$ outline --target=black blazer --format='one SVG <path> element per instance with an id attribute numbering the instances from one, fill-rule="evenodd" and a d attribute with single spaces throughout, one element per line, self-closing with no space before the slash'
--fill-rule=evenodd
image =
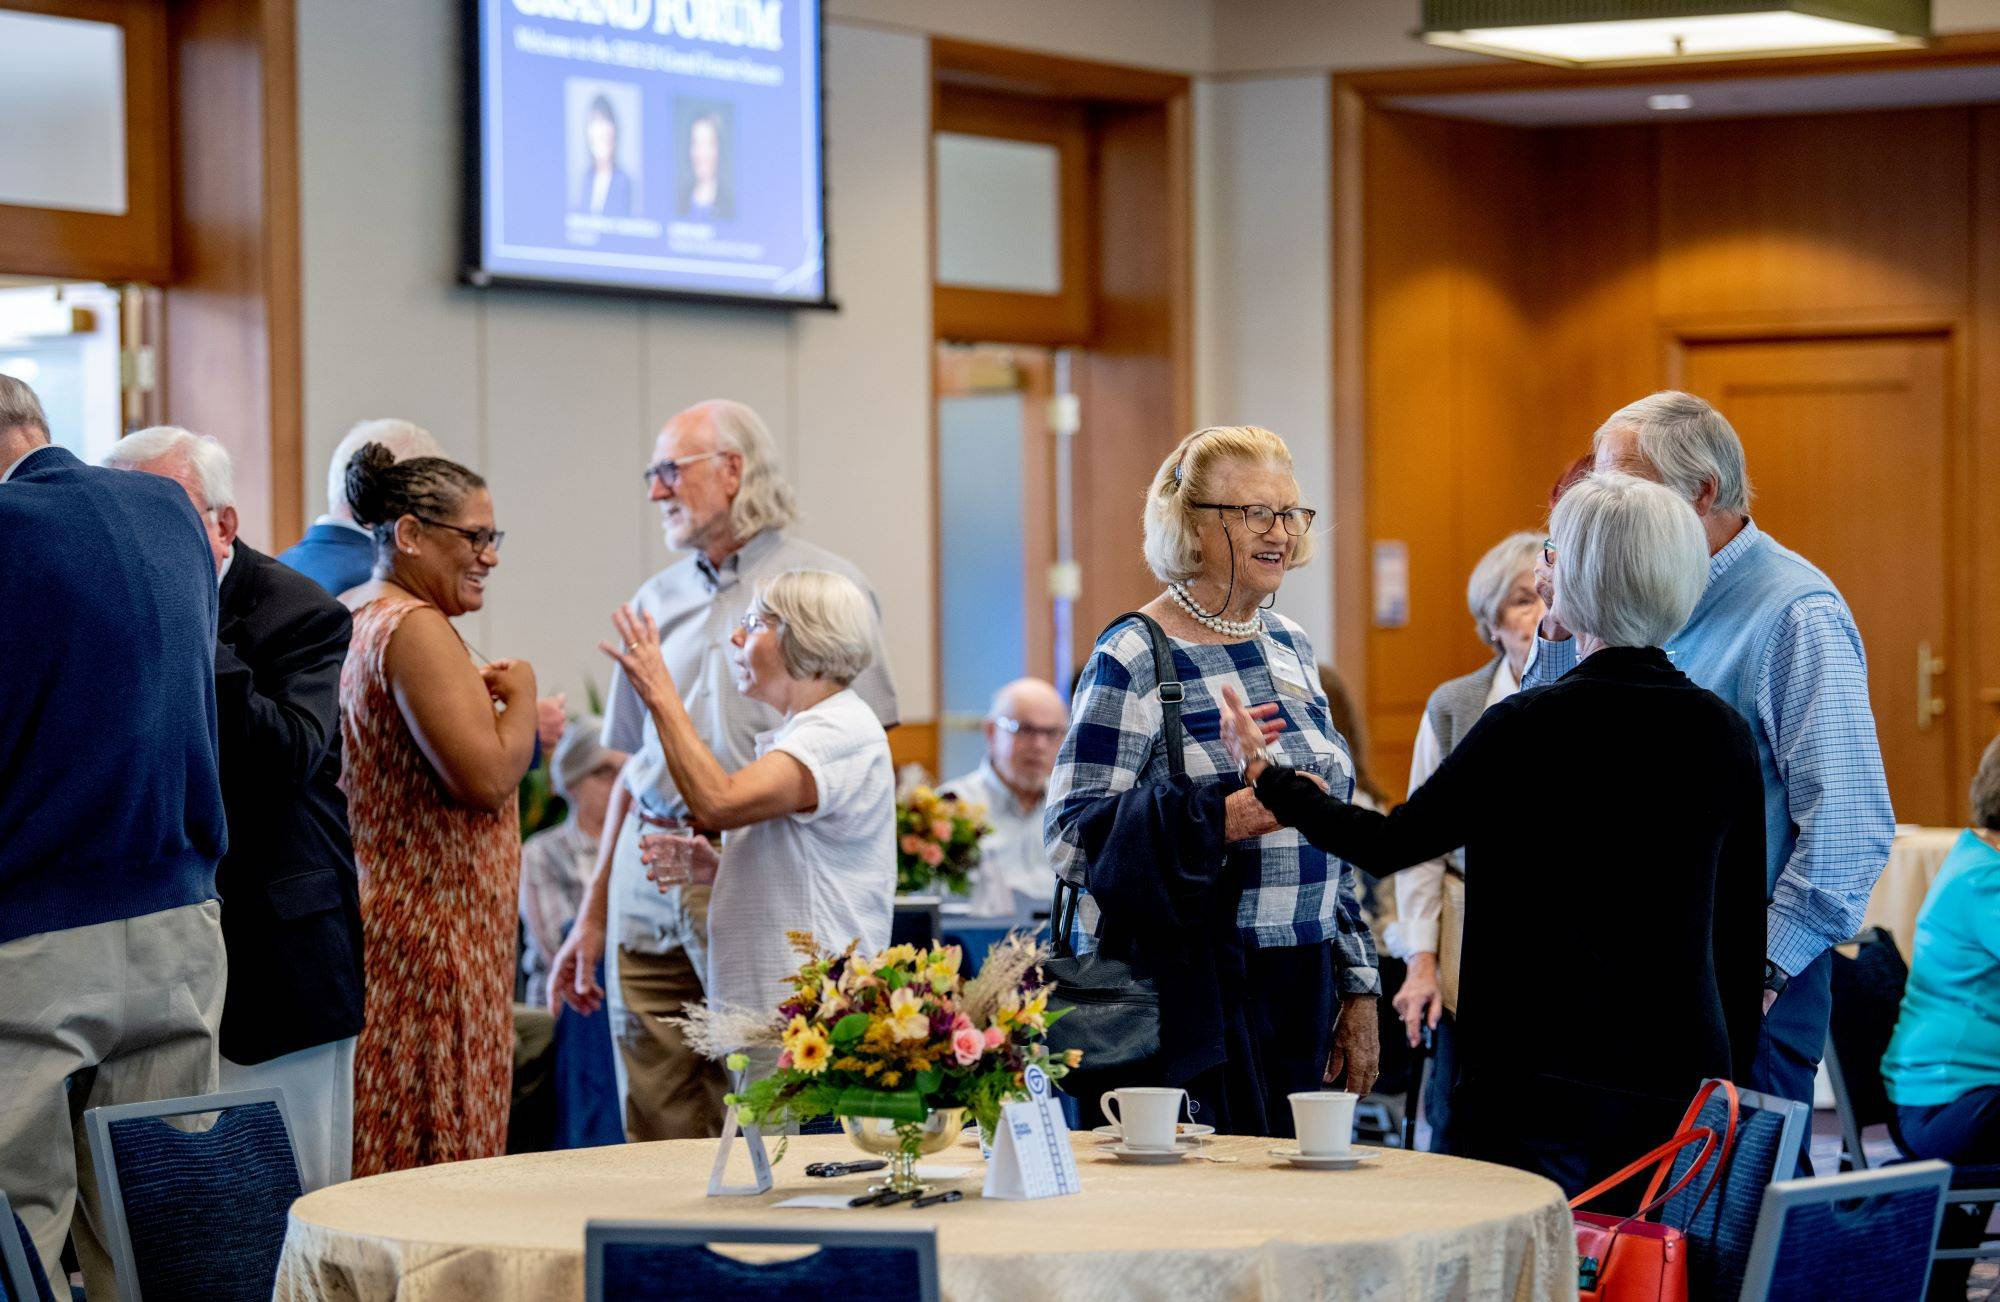
<path id="1" fill-rule="evenodd" d="M 239 542 L 221 586 L 215 681 L 222 785 L 230 842 L 217 874 L 229 968 L 220 1043 L 222 1056 L 245 1065 L 352 1036 L 363 1022 L 362 934 L 355 863 L 341 778 L 339 680 L 351 633 L 350 613 L 312 580 Z"/>
<path id="2" fill-rule="evenodd" d="M 1386 816 L 1336 801 L 1290 770 L 1269 768 L 1256 784 L 1260 801 L 1316 845 L 1380 876 L 1464 846 L 1466 886 L 1454 1123 L 1484 1132 L 1453 1137 L 1453 1152 L 1523 1165 L 1509 1155 L 1544 1122 L 1556 1132 L 1536 1138 L 1545 1149 L 1581 1146 L 1571 1170 L 1607 1172 L 1664 1139 L 1704 1076 L 1746 1076 L 1759 1038 L 1766 921 L 1761 777 L 1749 725 L 1726 702 L 1686 678 L 1658 648 L 1607 648 L 1589 657 L 1555 683 L 1493 704 L 1408 801 Z"/>

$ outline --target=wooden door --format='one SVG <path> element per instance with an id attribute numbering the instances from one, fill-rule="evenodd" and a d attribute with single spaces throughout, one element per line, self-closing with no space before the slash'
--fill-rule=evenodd
<path id="1" fill-rule="evenodd" d="M 1716 404 L 1735 425 L 1745 445 L 1753 490 L 1752 515 L 1762 529 L 1818 565 L 1835 581 L 1853 610 L 1867 653 L 1871 697 L 1897 820 L 1947 826 L 1964 822 L 1964 778 L 1954 758 L 1955 716 L 1935 717 L 1930 697 L 1950 698 L 1944 672 L 1953 668 L 1955 567 L 1949 540 L 1957 492 L 1952 455 L 1949 339 L 1942 334 L 1686 343 L 1681 360 L 1682 385 Z M 1945 660 L 1919 709 L 1922 653 Z"/>

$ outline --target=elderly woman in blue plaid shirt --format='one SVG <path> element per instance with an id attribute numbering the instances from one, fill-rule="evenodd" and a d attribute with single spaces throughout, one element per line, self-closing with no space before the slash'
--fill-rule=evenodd
<path id="1" fill-rule="evenodd" d="M 1313 509 L 1302 504 L 1288 449 L 1278 435 L 1255 426 L 1207 428 L 1188 435 L 1157 470 L 1144 511 L 1144 559 L 1166 589 L 1142 609 L 1167 633 L 1183 692 L 1184 768 L 1195 790 L 1221 788 L 1220 814 L 1211 822 L 1188 819 L 1174 828 L 1176 839 L 1206 837 L 1194 857 L 1213 866 L 1215 909 L 1232 909 L 1248 999 L 1229 1052 L 1256 1060 L 1227 1064 L 1236 1077 L 1258 1083 L 1269 1133 L 1291 1133 L 1287 1093 L 1338 1082 L 1359 1095 L 1373 1087 L 1379 1056 L 1376 1000 L 1380 989 L 1372 938 L 1359 910 L 1354 871 L 1274 821 L 1244 784 L 1220 732 L 1220 690 L 1226 684 L 1264 707 L 1272 748 L 1345 799 L 1354 784 L 1346 743 L 1331 725 L 1313 650 L 1299 625 L 1270 609 L 1286 576 L 1311 558 Z M 1046 832 L 1053 867 L 1064 880 L 1089 889 L 1092 875 L 1085 824 L 1107 799 L 1169 778 L 1151 641 L 1141 622 L 1127 618 L 1104 631 L 1076 684 L 1070 729 L 1049 784 Z M 1101 895 L 1083 914 L 1086 926 L 1112 949 L 1121 921 Z M 1201 1100 L 1203 1083 L 1169 1080 Z"/>

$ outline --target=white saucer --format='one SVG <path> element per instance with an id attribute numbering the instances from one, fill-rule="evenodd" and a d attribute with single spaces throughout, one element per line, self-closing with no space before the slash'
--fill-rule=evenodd
<path id="1" fill-rule="evenodd" d="M 1102 1151 L 1107 1152 L 1122 1160 L 1143 1164 L 1171 1164 L 1183 1160 L 1191 1150 L 1184 1146 L 1177 1145 L 1174 1149 L 1166 1151 L 1134 1149 L 1119 1143 L 1100 1146 Z"/>
<path id="2" fill-rule="evenodd" d="M 1270 1155 L 1284 1159 L 1292 1165 L 1312 1169 L 1349 1169 L 1371 1162 L 1372 1156 L 1353 1149 L 1346 1154 L 1330 1155 L 1307 1155 L 1294 1148 L 1274 1148 L 1269 1151 Z"/>
<path id="3" fill-rule="evenodd" d="M 1176 1143 L 1189 1143 L 1199 1138 L 1215 1134 L 1215 1128 L 1210 1125 L 1183 1122 L 1178 1125 L 1176 1136 Z M 1122 1142 L 1122 1129 L 1117 1124 L 1107 1124 L 1094 1128 L 1092 1133 L 1104 1139 L 1114 1142 Z"/>

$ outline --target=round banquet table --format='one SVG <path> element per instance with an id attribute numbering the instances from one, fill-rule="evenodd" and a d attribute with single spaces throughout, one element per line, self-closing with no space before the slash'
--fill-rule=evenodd
<path id="1" fill-rule="evenodd" d="M 1494 1165 L 1397 1150 L 1373 1150 L 1370 1164 L 1345 1171 L 1300 1170 L 1266 1154 L 1277 1141 L 1246 1137 L 1212 1139 L 1204 1151 L 1238 1160 L 1137 1167 L 1099 1152 L 1095 1136 L 1073 1135 L 1083 1192 L 1045 1201 L 981 1199 L 982 1164 L 977 1146 L 958 1145 L 926 1161 L 968 1167 L 965 1177 L 936 1184 L 965 1189 L 966 1200 L 924 1209 L 776 1210 L 770 1204 L 804 1193 L 861 1192 L 872 1176 L 807 1179 L 807 1162 L 860 1157 L 843 1136 L 794 1137 L 764 1196 L 706 1198 L 716 1140 L 682 1140 L 485 1159 L 366 1178 L 316 1191 L 293 1204 L 274 1297 L 279 1302 L 504 1302 L 583 1297 L 583 1225 L 592 1218 L 793 1227 L 936 1228 L 943 1297 L 958 1302 L 1032 1302 L 1053 1299 L 1574 1299 L 1576 1274 L 1573 1224 L 1558 1186 L 1544 1179 Z M 748 1158 L 739 1142 L 731 1177 L 747 1179 Z"/>
<path id="2" fill-rule="evenodd" d="M 1962 829 L 1899 825 L 1883 872 L 1872 891 L 1861 928 L 1880 926 L 1890 932 L 1906 965 L 1912 960 L 1917 914 L 1947 855 L 1962 833 Z"/>

